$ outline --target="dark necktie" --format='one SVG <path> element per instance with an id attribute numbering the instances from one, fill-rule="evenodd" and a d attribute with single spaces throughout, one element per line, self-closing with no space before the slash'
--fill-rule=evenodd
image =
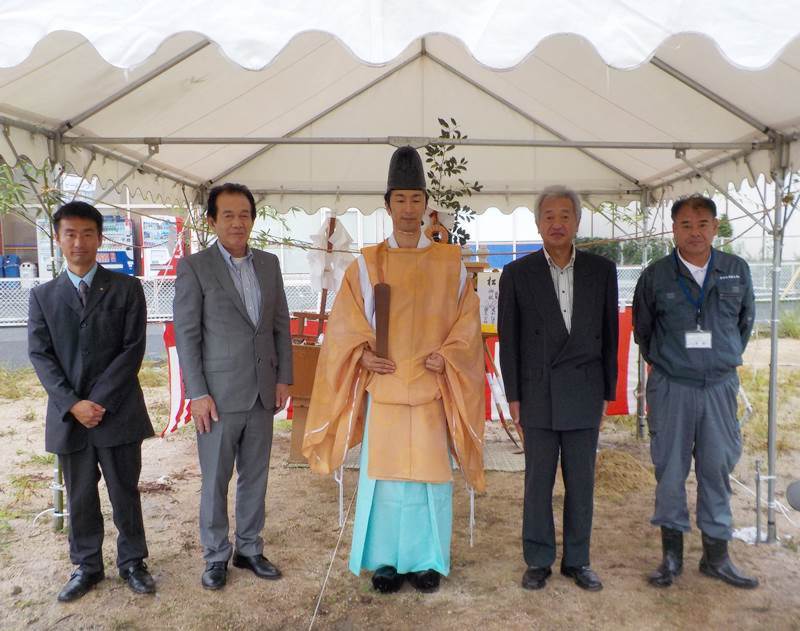
<path id="1" fill-rule="evenodd" d="M 80 280 L 78 288 L 78 292 L 79 298 L 84 309 L 86 306 L 89 290 L 89 286 L 84 280 Z"/>

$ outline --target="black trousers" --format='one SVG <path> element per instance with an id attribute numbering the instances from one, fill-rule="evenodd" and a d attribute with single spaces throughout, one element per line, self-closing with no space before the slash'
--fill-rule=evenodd
<path id="1" fill-rule="evenodd" d="M 63 470 L 68 502 L 70 530 L 69 537 L 71 562 L 90 572 L 103 570 L 102 546 L 104 535 L 104 526 L 98 489 L 98 483 L 102 474 L 105 479 L 112 507 L 113 519 L 118 531 L 117 546 L 117 565 L 120 571 L 148 556 L 138 484 L 141 468 L 141 442 L 106 448 L 100 448 L 89 445 L 80 451 L 59 456 Z"/>
<path id="2" fill-rule="evenodd" d="M 588 565 L 590 561 L 590 544 L 592 524 L 595 463 L 599 429 L 561 431 L 524 427 L 524 434 L 526 469 L 522 535 L 524 559 L 528 566 L 549 567 L 554 563 L 556 556 L 556 543 L 552 504 L 552 494 L 560 455 L 565 492 L 563 512 L 563 546 L 562 565 L 572 567 Z"/>

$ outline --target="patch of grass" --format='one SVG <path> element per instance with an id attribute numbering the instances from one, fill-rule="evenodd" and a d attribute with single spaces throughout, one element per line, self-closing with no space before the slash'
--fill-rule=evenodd
<path id="1" fill-rule="evenodd" d="M 21 417 L 21 420 L 25 422 L 32 422 L 36 420 L 37 416 L 36 412 L 32 409 L 28 409 L 25 414 Z"/>
<path id="2" fill-rule="evenodd" d="M 274 430 L 290 432 L 292 428 L 292 420 L 287 419 L 274 420 Z"/>
<path id="3" fill-rule="evenodd" d="M 28 461 L 23 464 L 27 465 L 46 466 L 52 466 L 55 462 L 55 454 L 47 453 L 42 454 L 32 454 Z"/>
<path id="4" fill-rule="evenodd" d="M 635 434 L 638 426 L 638 417 L 634 414 L 629 415 L 609 416 L 604 417 L 603 428 L 614 428 L 620 430 L 626 430 Z"/>
<path id="5" fill-rule="evenodd" d="M 785 338 L 800 339 L 800 308 L 789 310 L 782 310 L 779 316 L 778 333 L 779 338 Z M 770 325 L 766 322 L 760 322 L 755 325 L 751 339 L 769 339 L 770 335 Z"/>
<path id="6" fill-rule="evenodd" d="M 138 375 L 141 387 L 167 387 L 169 378 L 167 366 L 166 362 L 156 361 L 147 361 L 143 363 Z"/>
<path id="7" fill-rule="evenodd" d="M 779 337 L 787 338 L 800 339 L 800 310 L 794 310 L 796 311 L 787 312 L 781 315 L 779 319 Z"/>
<path id="8" fill-rule="evenodd" d="M 753 412 L 748 421 L 742 428 L 744 446 L 750 452 L 759 452 L 767 450 L 768 438 L 768 412 L 769 368 L 741 368 L 739 374 L 741 384 L 753 408 Z M 778 426 L 776 447 L 780 453 L 800 449 L 800 417 L 796 410 L 800 400 L 800 369 L 780 369 L 778 373 L 778 382 L 777 386 L 778 398 L 777 418 Z M 745 412 L 740 400 L 739 418 L 743 418 Z"/>
<path id="9" fill-rule="evenodd" d="M 33 386 L 36 381 L 35 373 L 32 368 L 16 369 L 9 369 L 4 367 L 0 367 L 0 399 L 17 400 L 32 396 L 36 393 Z M 44 395 L 44 390 L 42 389 L 40 394 Z"/>
<path id="10" fill-rule="evenodd" d="M 9 483 L 12 489 L 13 497 L 7 508 L 10 507 L 27 504 L 37 492 L 47 487 L 50 478 L 46 475 L 40 474 L 25 474 L 21 475 L 12 475 L 9 479 Z"/>
<path id="11" fill-rule="evenodd" d="M 13 532 L 13 528 L 10 522 L 15 519 L 19 518 L 20 516 L 19 512 L 10 511 L 7 509 L 0 508 L 0 542 L 3 542 L 3 535 L 7 535 Z"/>

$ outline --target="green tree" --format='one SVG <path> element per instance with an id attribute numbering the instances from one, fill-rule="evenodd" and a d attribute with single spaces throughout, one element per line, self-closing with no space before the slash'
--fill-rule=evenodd
<path id="1" fill-rule="evenodd" d="M 65 199 L 64 193 L 53 183 L 58 181 L 60 174 L 54 175 L 52 166 L 47 162 L 39 169 L 28 160 L 21 160 L 15 169 L 6 163 L 0 164 L 0 215 L 14 215 L 31 224 L 38 230 L 44 231 L 48 237 L 52 265 L 51 274 L 54 279 L 58 272 L 55 265 L 55 233 L 53 225 L 53 216 L 58 207 L 64 203 Z M 42 227 L 37 220 L 46 215 L 47 225 Z M 40 269 L 40 275 L 45 272 Z"/>
<path id="2" fill-rule="evenodd" d="M 53 176 L 54 168 L 47 162 L 39 169 L 28 160 L 20 160 L 15 170 L 4 161 L 0 166 L 0 216 L 12 214 L 31 224 L 38 230 L 44 230 L 48 236 L 51 259 L 51 274 L 54 279 L 57 275 L 55 252 L 55 230 L 53 224 L 53 215 L 59 206 L 64 203 L 64 195 L 58 186 L 53 186 L 52 182 L 58 182 L 61 174 Z M 58 532 L 62 530 L 64 525 L 63 513 L 64 505 L 63 491 L 60 490 L 63 480 L 61 463 L 57 460 L 53 475 L 55 490 L 53 500 L 53 510 L 54 514 L 53 529 Z M 36 221 L 44 214 L 47 218 L 47 224 L 44 228 Z M 29 206 L 38 203 L 31 219 Z"/>
<path id="3" fill-rule="evenodd" d="M 618 263 L 620 260 L 621 246 L 619 242 L 610 240 L 601 240 L 591 237 L 577 237 L 575 240 L 576 247 L 583 251 L 602 256 Z"/>
<path id="4" fill-rule="evenodd" d="M 437 144 L 425 146 L 427 176 L 429 183 L 429 195 L 438 209 L 451 211 L 454 215 L 454 224 L 450 236 L 450 242 L 464 246 L 468 241 L 470 236 L 465 227 L 474 217 L 476 213 L 462 201 L 474 192 L 479 192 L 483 187 L 476 181 L 470 182 L 463 180 L 469 163 L 465 158 L 454 156 L 455 145 L 445 145 Z M 440 139 L 466 139 L 467 135 L 461 132 L 455 119 L 451 117 L 448 122 L 445 118 L 437 118 L 441 128 Z"/>
<path id="5" fill-rule="evenodd" d="M 720 249 L 725 252 L 732 253 L 733 251 L 733 245 L 730 243 L 733 236 L 733 229 L 732 224 L 727 214 L 723 214 L 719 219 L 718 233 L 717 237 L 719 250 Z"/>

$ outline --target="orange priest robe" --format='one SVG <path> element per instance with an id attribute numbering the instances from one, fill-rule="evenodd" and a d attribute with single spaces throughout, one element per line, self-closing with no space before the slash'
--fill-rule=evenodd
<path id="1" fill-rule="evenodd" d="M 303 444 L 303 453 L 313 471 L 329 474 L 343 464 L 348 449 L 362 442 L 367 392 L 371 400 L 371 419 L 369 442 L 369 476 L 376 479 L 441 483 L 452 479 L 449 452 L 458 464 L 469 485 L 481 492 L 485 487 L 483 464 L 484 396 L 484 366 L 478 299 L 471 287 L 458 287 L 462 270 L 459 247 L 429 242 L 423 235 L 419 248 L 387 248 L 386 243 L 362 249 L 363 258 L 349 266 L 333 307 L 320 353 Z M 387 376 L 368 372 L 359 363 L 364 348 L 375 348 L 374 311 L 372 288 L 378 281 L 378 263 L 384 266 L 384 278 L 391 288 L 389 324 L 389 358 L 396 363 L 396 372 Z M 425 358 L 435 351 L 446 359 L 443 375 L 425 369 Z"/>

